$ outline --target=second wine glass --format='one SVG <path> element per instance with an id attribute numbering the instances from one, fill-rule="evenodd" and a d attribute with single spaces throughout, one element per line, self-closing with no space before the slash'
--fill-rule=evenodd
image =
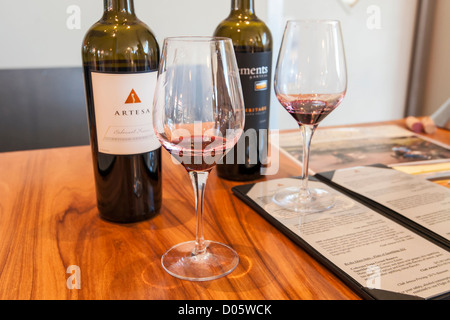
<path id="1" fill-rule="evenodd" d="M 345 56 L 340 24 L 338 20 L 314 21 L 301 20 L 287 22 L 278 58 L 274 82 L 275 92 L 280 103 L 297 122 L 301 129 L 303 138 L 302 182 L 299 187 L 280 190 L 273 198 L 275 203 L 286 209 L 304 214 L 320 212 L 332 208 L 335 203 L 334 196 L 324 189 L 315 189 L 308 186 L 309 155 L 312 137 L 319 123 L 333 111 L 341 102 L 346 94 L 347 86 L 347 76 Z"/>
<path id="2" fill-rule="evenodd" d="M 161 259 L 163 267 L 169 274 L 182 279 L 196 281 L 212 280 L 230 273 L 237 265 L 239 260 L 236 252 L 228 246 L 214 241 L 205 240 L 203 233 L 203 200 L 208 175 L 216 164 L 236 143 L 242 134 L 244 126 L 245 111 L 239 74 L 231 40 L 227 38 L 203 37 L 178 37 L 165 39 L 162 52 L 154 103 L 153 121 L 156 134 L 164 148 L 185 167 L 190 177 L 195 193 L 196 225 L 196 239 L 176 245 L 167 251 Z"/>

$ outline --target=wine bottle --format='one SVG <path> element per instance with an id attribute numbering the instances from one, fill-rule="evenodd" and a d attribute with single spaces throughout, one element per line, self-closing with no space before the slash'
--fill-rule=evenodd
<path id="1" fill-rule="evenodd" d="M 152 32 L 135 14 L 133 0 L 104 0 L 104 12 L 102 18 L 89 29 L 83 41 L 82 52 L 88 119 L 97 198 L 97 206 L 101 217 L 109 221 L 121 223 L 135 222 L 148 219 L 160 212 L 162 194 L 161 146 L 154 133 L 152 122 L 152 107 L 160 54 L 158 44 Z"/>
<path id="2" fill-rule="evenodd" d="M 232 39 L 239 69 L 245 104 L 245 133 L 234 149 L 230 150 L 230 155 L 225 156 L 222 164 L 217 164 L 217 173 L 221 178 L 238 181 L 248 181 L 257 179 L 261 177 L 261 168 L 267 156 L 271 82 L 272 60 L 272 35 L 266 24 L 257 17 L 255 13 L 253 0 L 231 0 L 231 11 L 228 17 L 220 23 L 214 32 L 214 36 L 228 37 Z"/>

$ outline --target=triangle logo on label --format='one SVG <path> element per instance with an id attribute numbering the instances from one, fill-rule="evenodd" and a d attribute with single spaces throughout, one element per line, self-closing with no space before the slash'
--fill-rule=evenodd
<path id="1" fill-rule="evenodd" d="M 125 104 L 140 103 L 141 103 L 141 101 L 134 90 L 135 89 L 132 89 L 126 101 L 125 100 Z"/>

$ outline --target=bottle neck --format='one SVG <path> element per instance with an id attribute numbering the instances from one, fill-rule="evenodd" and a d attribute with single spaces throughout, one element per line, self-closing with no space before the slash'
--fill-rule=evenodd
<path id="1" fill-rule="evenodd" d="M 136 18 L 134 7 L 134 0 L 104 0 L 104 18 L 112 18 L 119 19 L 128 18 L 128 19 L 132 18 Z"/>
<path id="2" fill-rule="evenodd" d="M 254 1 L 252 0 L 232 0 L 231 11 L 231 15 L 239 14 L 255 15 L 254 5 Z"/>

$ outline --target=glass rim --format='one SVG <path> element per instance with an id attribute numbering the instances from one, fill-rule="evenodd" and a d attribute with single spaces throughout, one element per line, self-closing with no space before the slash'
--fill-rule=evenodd
<path id="1" fill-rule="evenodd" d="M 291 20 L 287 20 L 286 24 L 310 24 L 314 23 L 329 24 L 341 24 L 340 20 L 334 19 L 289 19 Z"/>
<path id="2" fill-rule="evenodd" d="M 171 42 L 204 42 L 208 43 L 215 42 L 219 42 L 226 41 L 230 43 L 231 39 L 227 37 L 209 36 L 169 36 L 171 37 L 166 37 L 164 40 L 165 43 L 170 41 Z"/>

